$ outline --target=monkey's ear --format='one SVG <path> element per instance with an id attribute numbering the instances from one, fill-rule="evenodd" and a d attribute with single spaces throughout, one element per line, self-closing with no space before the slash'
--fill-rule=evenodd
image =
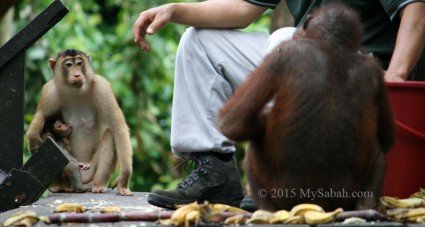
<path id="1" fill-rule="evenodd" d="M 308 14 L 306 17 L 305 21 L 303 23 L 303 30 L 306 30 L 308 26 L 308 25 L 313 17 L 312 16 L 311 14 Z"/>
<path id="2" fill-rule="evenodd" d="M 89 54 L 87 54 L 87 57 L 90 63 L 92 62 L 92 56 Z"/>
<path id="3" fill-rule="evenodd" d="M 54 69 L 56 62 L 54 59 L 49 59 L 49 64 L 51 69 Z"/>

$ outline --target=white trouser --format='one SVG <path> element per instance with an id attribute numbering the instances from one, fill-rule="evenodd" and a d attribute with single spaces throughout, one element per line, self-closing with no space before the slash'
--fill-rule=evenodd
<path id="1" fill-rule="evenodd" d="M 285 39 L 291 38 L 294 28 L 279 30 L 271 35 L 261 32 L 244 32 L 227 29 L 196 29 L 191 27 L 186 30 L 181 39 L 177 53 L 172 112 L 171 133 L 171 147 L 174 154 L 184 157 L 186 152 L 201 152 L 212 151 L 226 153 L 235 151 L 234 143 L 219 132 L 217 125 L 218 117 L 218 112 L 228 99 L 253 70 L 260 64 L 265 52 L 273 49 L 265 45 L 275 46 Z"/>

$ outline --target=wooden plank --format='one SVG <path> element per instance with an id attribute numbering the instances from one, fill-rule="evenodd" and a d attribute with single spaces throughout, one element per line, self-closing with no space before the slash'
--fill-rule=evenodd
<path id="1" fill-rule="evenodd" d="M 33 202 L 37 201 L 42 194 L 50 185 L 62 171 L 69 162 L 69 159 L 64 155 L 59 147 L 54 140 L 48 137 L 44 143 L 32 154 L 30 158 L 25 164 L 22 168 L 22 170 L 26 171 L 38 179 L 43 185 L 43 187 L 39 194 L 34 198 Z"/>
<path id="2" fill-rule="evenodd" d="M 0 69 L 8 62 L 12 59 L 20 52 L 26 50 L 30 46 L 48 31 L 68 13 L 68 10 L 63 4 L 60 0 L 56 0 L 52 3 L 43 11 L 10 40 L 0 48 Z M 0 77 L 2 77 L 1 73 Z"/>
<path id="3" fill-rule="evenodd" d="M 8 173 L 13 168 L 22 168 L 24 124 L 23 114 L 24 110 L 24 72 L 25 52 L 20 52 L 13 60 L 8 62 L 4 67 L 0 68 L 0 101 L 1 105 L 0 112 L 0 120 L 1 124 L 0 129 L 0 169 Z"/>
<path id="4" fill-rule="evenodd" d="M 2 212 L 19 207 L 21 205 L 25 205 L 31 203 L 34 199 L 34 197 L 38 196 L 38 192 L 43 189 L 43 184 L 40 182 L 33 176 L 27 172 L 17 169 L 13 169 L 1 183 L 0 181 L 0 212 Z"/>

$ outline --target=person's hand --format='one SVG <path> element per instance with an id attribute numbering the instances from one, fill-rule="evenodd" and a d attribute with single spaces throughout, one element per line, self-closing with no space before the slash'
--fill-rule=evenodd
<path id="1" fill-rule="evenodd" d="M 389 71 L 385 71 L 384 78 L 385 81 L 390 82 L 404 82 L 406 79 L 404 77 L 397 73 Z"/>
<path id="2" fill-rule="evenodd" d="M 171 19 L 172 13 L 171 4 L 167 4 L 169 5 L 164 5 L 157 7 L 141 12 L 135 23 L 133 27 L 133 31 L 134 39 L 135 43 L 140 46 L 141 49 L 149 52 L 151 48 L 145 38 L 146 34 L 151 35 L 155 33 L 159 29 L 166 25 Z"/>

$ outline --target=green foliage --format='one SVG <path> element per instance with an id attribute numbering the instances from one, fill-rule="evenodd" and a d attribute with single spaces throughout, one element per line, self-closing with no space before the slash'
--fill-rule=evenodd
<path id="1" fill-rule="evenodd" d="M 175 55 L 179 38 L 185 30 L 185 26 L 173 24 L 168 25 L 153 36 L 147 38 L 152 48 L 150 53 L 143 52 L 134 44 L 132 30 L 134 22 L 141 11 L 164 3 L 177 1 L 153 0 L 131 0 L 127 1 L 109 0 L 88 0 L 84 1 L 70 0 L 65 0 L 64 3 L 70 11 L 66 16 L 27 51 L 25 79 L 26 84 L 25 103 L 25 132 L 35 112 L 42 85 L 52 77 L 52 72 L 48 66 L 47 60 L 54 57 L 62 50 L 72 48 L 81 50 L 91 55 L 94 69 L 99 74 L 107 78 L 111 83 L 118 101 L 124 113 L 131 132 L 131 139 L 134 152 L 133 160 L 134 174 L 132 178 L 130 188 L 135 191 L 149 191 L 153 188 L 170 188 L 175 186 L 177 174 L 171 171 L 176 163 L 176 159 L 172 157 L 169 141 L 170 133 L 170 123 Z M 23 0 L 17 6 L 14 26 L 17 32 L 53 1 L 43 0 L 39 1 Z M 249 29 L 259 29 L 266 30 L 268 23 L 268 19 L 262 19 Z"/>

